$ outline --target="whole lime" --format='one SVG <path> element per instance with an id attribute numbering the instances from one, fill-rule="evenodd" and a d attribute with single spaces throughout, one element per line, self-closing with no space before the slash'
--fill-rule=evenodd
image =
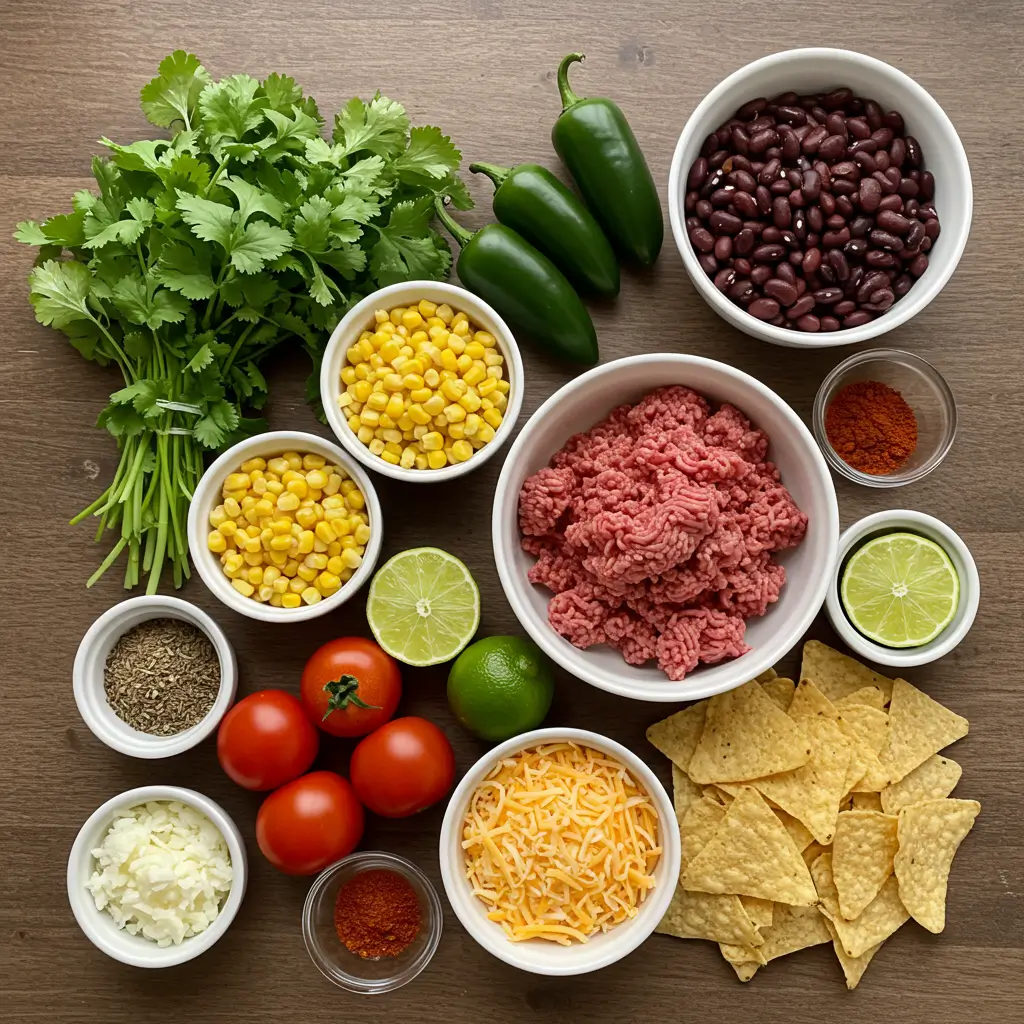
<path id="1" fill-rule="evenodd" d="M 458 721 L 468 730 L 485 740 L 500 741 L 539 726 L 549 710 L 554 692 L 554 681 L 549 660 L 533 642 L 515 636 L 494 636 L 480 640 L 466 648 L 458 657 L 450 671 L 447 688 L 449 704 Z"/>

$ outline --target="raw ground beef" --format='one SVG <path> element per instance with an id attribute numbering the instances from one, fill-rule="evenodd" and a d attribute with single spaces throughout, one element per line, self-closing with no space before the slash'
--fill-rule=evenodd
<path id="1" fill-rule="evenodd" d="M 655 659 L 671 680 L 680 680 L 700 663 L 713 663 L 745 654 L 745 619 L 763 615 L 785 583 L 785 570 L 771 554 L 798 545 L 808 524 L 766 456 L 769 438 L 728 403 L 713 412 L 707 400 L 689 388 L 674 386 L 655 390 L 634 406 L 621 406 L 588 432 L 572 436 L 547 467 L 525 480 L 518 500 L 523 549 L 537 558 L 528 579 L 552 590 L 548 619 L 555 630 L 580 649 L 603 643 L 617 648 L 629 664 L 640 665 Z"/>

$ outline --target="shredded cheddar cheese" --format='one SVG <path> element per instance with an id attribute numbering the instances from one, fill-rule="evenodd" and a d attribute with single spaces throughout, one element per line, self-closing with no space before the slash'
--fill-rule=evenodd
<path id="1" fill-rule="evenodd" d="M 634 917 L 654 882 L 653 872 L 660 855 L 657 811 L 651 800 L 620 763 L 599 751 L 565 742 L 541 746 L 500 761 L 473 794 L 464 820 L 462 845 L 466 859 L 466 873 L 473 892 L 488 908 L 489 919 L 499 922 L 511 940 L 544 939 L 568 945 Z"/>

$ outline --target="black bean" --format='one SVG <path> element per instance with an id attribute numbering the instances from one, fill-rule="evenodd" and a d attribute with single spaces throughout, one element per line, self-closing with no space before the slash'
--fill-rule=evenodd
<path id="1" fill-rule="evenodd" d="M 869 232 L 869 239 L 872 245 L 879 249 L 883 249 L 892 252 L 897 252 L 903 248 L 903 240 L 896 235 L 884 230 L 875 228 Z"/>
<path id="2" fill-rule="evenodd" d="M 733 199 L 733 204 L 736 211 L 743 218 L 748 219 L 756 217 L 760 211 L 756 200 L 751 194 L 745 191 L 741 191 L 736 193 Z"/>
<path id="3" fill-rule="evenodd" d="M 832 231 L 840 231 L 846 224 L 846 217 L 842 214 L 838 212 L 827 218 L 826 223 L 827 227 Z"/>
<path id="4" fill-rule="evenodd" d="M 792 190 L 793 186 L 786 178 L 780 178 L 773 182 L 769 190 L 774 196 L 787 195 Z"/>
<path id="5" fill-rule="evenodd" d="M 821 265 L 822 259 L 822 255 L 821 250 L 815 247 L 809 249 L 804 253 L 801 266 L 802 270 L 805 275 L 816 273 Z"/>
<path id="6" fill-rule="evenodd" d="M 857 238 L 855 237 L 843 247 L 843 251 L 848 260 L 855 262 L 861 261 L 868 248 L 868 244 L 865 238 Z"/>
<path id="7" fill-rule="evenodd" d="M 913 259 L 907 269 L 912 276 L 918 278 L 924 274 L 928 266 L 928 257 L 922 252 Z"/>
<path id="8" fill-rule="evenodd" d="M 848 226 L 836 231 L 825 231 L 822 237 L 822 243 L 825 249 L 837 248 L 841 247 L 851 240 L 851 232 Z"/>
<path id="9" fill-rule="evenodd" d="M 940 231 L 940 225 L 938 220 L 933 218 L 924 222 L 925 233 L 928 240 L 934 241 L 938 238 Z"/>
<path id="10" fill-rule="evenodd" d="M 750 136 L 749 143 L 749 152 L 753 154 L 757 154 L 765 152 L 768 148 L 775 145 L 780 141 L 780 137 L 777 131 L 771 128 L 765 128 Z"/>
<path id="11" fill-rule="evenodd" d="M 803 170 L 801 189 L 805 198 L 811 202 L 815 201 L 821 193 L 821 177 L 815 170 L 811 169 Z"/>
<path id="12" fill-rule="evenodd" d="M 729 205 L 733 200 L 736 191 L 731 185 L 727 187 L 715 190 L 710 196 L 709 199 L 714 208 L 723 208 Z"/>
<path id="13" fill-rule="evenodd" d="M 719 170 L 729 158 L 729 152 L 725 149 L 720 149 L 711 156 L 708 161 L 709 168 L 712 170 Z"/>
<path id="14" fill-rule="evenodd" d="M 689 214 L 691 214 L 695 211 L 698 200 L 698 193 L 695 191 L 691 191 L 686 193 L 684 200 L 684 211 Z"/>
<path id="15" fill-rule="evenodd" d="M 828 110 L 836 110 L 845 106 L 853 99 L 853 94 L 852 89 L 844 87 L 831 91 L 822 97 L 822 106 Z"/>
<path id="16" fill-rule="evenodd" d="M 729 296 L 735 300 L 739 301 L 745 298 L 750 299 L 754 293 L 754 289 L 750 280 L 741 277 L 736 279 L 729 289 Z"/>
<path id="17" fill-rule="evenodd" d="M 871 305 L 880 311 L 883 311 L 889 308 L 895 300 L 894 292 L 890 288 L 885 288 L 872 293 L 870 300 Z"/>
<path id="18" fill-rule="evenodd" d="M 734 169 L 728 176 L 728 182 L 737 189 L 749 193 L 753 193 L 757 187 L 757 182 L 753 175 L 748 171 L 743 169 Z"/>
<path id="19" fill-rule="evenodd" d="M 797 299 L 786 312 L 786 319 L 795 320 L 808 313 L 814 309 L 815 303 L 813 295 L 805 294 Z"/>
<path id="20" fill-rule="evenodd" d="M 829 136 L 819 146 L 818 153 L 825 161 L 833 161 L 837 159 L 845 152 L 846 146 L 846 137 L 834 134 Z"/>
<path id="21" fill-rule="evenodd" d="M 761 115 L 747 124 L 746 129 L 751 136 L 763 130 L 774 128 L 776 122 L 774 115 L 766 109 Z"/>
<path id="22" fill-rule="evenodd" d="M 765 264 L 758 264 L 753 269 L 750 276 L 752 281 L 756 286 L 760 287 L 774 275 L 771 267 Z"/>
<path id="23" fill-rule="evenodd" d="M 787 105 L 780 105 L 776 117 L 778 121 L 794 126 L 805 125 L 807 118 L 807 112 L 798 107 Z"/>
<path id="24" fill-rule="evenodd" d="M 772 204 L 772 196 L 768 189 L 763 184 L 758 186 L 755 192 L 755 196 L 759 209 L 762 214 L 766 214 L 770 212 Z"/>
<path id="25" fill-rule="evenodd" d="M 891 168 L 885 172 L 877 171 L 873 173 L 871 177 L 878 182 L 882 192 L 886 195 L 895 194 L 898 187 L 898 179 L 894 184 L 888 175 L 895 168 Z"/>
<path id="26" fill-rule="evenodd" d="M 748 260 L 741 256 L 733 258 L 733 268 L 737 271 L 737 275 L 748 276 L 752 269 L 752 266 Z"/>
<path id="27" fill-rule="evenodd" d="M 870 154 L 864 151 L 859 151 L 854 154 L 854 159 L 857 165 L 864 174 L 870 174 L 877 169 L 877 163 L 874 157 Z"/>
<path id="28" fill-rule="evenodd" d="M 781 306 L 787 307 L 792 305 L 797 300 L 797 295 L 796 288 L 792 285 L 777 277 L 766 282 L 763 288 L 765 295 L 778 301 Z"/>
<path id="29" fill-rule="evenodd" d="M 714 209 L 712 203 L 707 199 L 700 199 L 697 203 L 695 209 L 698 216 L 703 220 L 707 220 L 710 216 Z"/>
<path id="30" fill-rule="evenodd" d="M 909 199 L 904 205 L 903 212 L 905 216 L 912 218 L 916 217 L 920 208 L 920 205 L 916 199 Z"/>
<path id="31" fill-rule="evenodd" d="M 891 162 L 889 152 L 882 150 L 875 153 L 874 155 L 875 169 L 883 171 L 889 168 Z"/>
<path id="32" fill-rule="evenodd" d="M 801 146 L 803 153 L 810 155 L 818 152 L 821 144 L 825 141 L 829 134 L 827 128 L 821 124 L 812 128 L 803 140 Z"/>
<path id="33" fill-rule="evenodd" d="M 763 244 L 755 248 L 752 253 L 753 259 L 759 262 L 777 262 L 785 257 L 786 251 L 784 245 L 777 244 Z"/>
<path id="34" fill-rule="evenodd" d="M 851 195 L 856 194 L 858 185 L 855 180 L 844 179 L 840 178 L 835 180 L 831 183 L 832 193 L 837 196 L 842 195 Z"/>
<path id="35" fill-rule="evenodd" d="M 718 268 L 718 263 L 712 253 L 701 253 L 698 257 L 698 262 L 708 276 L 713 276 L 716 272 Z"/>
<path id="36" fill-rule="evenodd" d="M 904 273 L 897 278 L 893 283 L 893 289 L 894 295 L 898 298 L 906 294 L 910 289 L 913 283 L 913 279 L 910 274 Z"/>
<path id="37" fill-rule="evenodd" d="M 726 267 L 719 270 L 716 274 L 713 282 L 715 287 L 724 293 L 729 291 L 730 288 L 734 283 L 736 279 L 736 272 L 731 268 Z"/>
<path id="38" fill-rule="evenodd" d="M 879 211 L 876 221 L 877 225 L 885 231 L 898 235 L 907 235 L 910 231 L 912 222 L 901 214 L 888 209 L 884 209 Z"/>
<path id="39" fill-rule="evenodd" d="M 784 229 L 790 226 L 792 219 L 792 208 L 787 198 L 782 196 L 777 196 L 773 203 L 773 221 L 777 228 Z"/>
<path id="40" fill-rule="evenodd" d="M 876 144 L 879 150 L 883 150 L 889 147 L 894 138 L 894 134 L 891 128 L 884 126 L 872 132 L 871 138 Z"/>
<path id="41" fill-rule="evenodd" d="M 863 310 L 858 310 L 843 318 L 842 325 L 844 328 L 848 329 L 864 325 L 868 323 L 874 318 L 871 312 Z"/>
<path id="42" fill-rule="evenodd" d="M 857 301 L 862 303 L 869 301 L 870 295 L 887 284 L 888 279 L 884 272 L 877 271 L 872 271 L 865 275 L 862 282 L 859 287 L 856 294 Z"/>
<path id="43" fill-rule="evenodd" d="M 731 139 L 732 145 L 736 152 L 744 155 L 750 152 L 750 136 L 742 127 L 736 126 L 731 129 Z"/>
<path id="44" fill-rule="evenodd" d="M 738 254 L 743 255 L 750 253 L 754 246 L 755 238 L 753 231 L 746 227 L 735 236 L 734 245 L 734 249 Z"/>
<path id="45" fill-rule="evenodd" d="M 773 224 L 769 224 L 763 228 L 761 236 L 763 242 L 774 244 L 782 241 L 782 230 Z"/>
<path id="46" fill-rule="evenodd" d="M 922 164 L 922 158 L 920 146 L 917 140 L 913 136 L 907 135 L 905 138 L 907 160 L 913 168 L 920 168 Z"/>
<path id="47" fill-rule="evenodd" d="M 730 236 L 726 235 L 717 239 L 714 248 L 714 255 L 721 263 L 726 261 L 731 257 L 733 246 L 733 241 Z"/>
<path id="48" fill-rule="evenodd" d="M 781 159 L 774 158 L 766 162 L 758 174 L 757 181 L 764 186 L 769 186 L 780 174 L 782 167 Z"/>
<path id="49" fill-rule="evenodd" d="M 797 278 L 795 271 L 790 263 L 780 263 L 776 270 L 776 276 L 787 283 L 796 286 Z"/>
<path id="50" fill-rule="evenodd" d="M 903 198 L 897 194 L 893 194 L 883 197 L 879 205 L 879 211 L 886 210 L 899 213 L 903 210 Z"/>
<path id="51" fill-rule="evenodd" d="M 796 325 L 801 331 L 808 332 L 816 332 L 820 330 L 821 322 L 818 317 L 808 313 L 801 317 L 796 321 Z"/>
<path id="52" fill-rule="evenodd" d="M 723 210 L 716 210 L 709 219 L 708 223 L 711 230 L 716 234 L 722 234 L 735 235 L 742 229 L 743 223 L 740 217 Z"/>
<path id="53" fill-rule="evenodd" d="M 809 227 L 812 231 L 820 233 L 824 225 L 824 215 L 820 206 L 812 206 L 807 212 L 807 222 Z M 804 193 L 807 194 L 805 188 Z"/>
<path id="54" fill-rule="evenodd" d="M 853 312 L 857 307 L 857 303 L 850 299 L 845 299 L 832 307 L 835 314 L 841 317 Z"/>
<path id="55" fill-rule="evenodd" d="M 833 165 L 831 170 L 834 177 L 855 179 L 859 177 L 859 171 L 856 163 L 852 161 L 843 161 Z"/>
<path id="56" fill-rule="evenodd" d="M 704 253 L 709 253 L 713 250 L 715 242 L 714 238 L 708 230 L 702 227 L 698 227 L 690 232 L 690 239 L 693 245 L 699 250 Z"/>
<path id="57" fill-rule="evenodd" d="M 784 159 L 791 162 L 797 159 L 801 151 L 801 145 L 800 141 L 791 128 L 783 125 L 777 129 L 782 143 L 782 155 Z"/>
<path id="58" fill-rule="evenodd" d="M 888 268 L 897 266 L 899 261 L 896 255 L 892 252 L 879 249 L 869 249 L 865 257 L 865 262 L 873 267 L 877 267 Z"/>
<path id="59" fill-rule="evenodd" d="M 883 116 L 881 107 L 874 100 L 865 100 L 864 104 L 865 118 L 872 129 L 876 130 L 882 127 L 883 121 Z"/>
<path id="60" fill-rule="evenodd" d="M 898 168 L 902 166 L 906 158 L 906 146 L 904 138 L 895 138 L 889 148 L 891 165 Z"/>
<path id="61" fill-rule="evenodd" d="M 902 178 L 897 189 L 899 195 L 907 199 L 916 197 L 920 190 L 919 183 L 909 178 Z"/>
<path id="62" fill-rule="evenodd" d="M 842 289 L 835 287 L 827 287 L 816 290 L 813 294 L 815 301 L 820 304 L 829 305 L 839 302 L 843 297 Z"/>
<path id="63" fill-rule="evenodd" d="M 845 138 L 847 137 L 847 128 L 845 120 L 841 114 L 835 113 L 831 113 L 827 118 L 825 124 L 830 135 L 839 135 Z"/>
<path id="64" fill-rule="evenodd" d="M 806 198 L 803 192 L 800 188 L 795 188 L 787 197 L 789 205 L 796 210 L 806 205 Z"/>
<path id="65" fill-rule="evenodd" d="M 701 156 L 707 158 L 711 156 L 719 147 L 717 134 L 711 133 L 705 140 L 701 149 Z"/>
<path id="66" fill-rule="evenodd" d="M 921 175 L 920 184 L 920 193 L 925 199 L 929 200 L 933 199 L 935 190 L 935 181 L 934 176 L 931 172 L 923 171 Z"/>
<path id="67" fill-rule="evenodd" d="M 706 158 L 701 156 L 692 165 L 687 178 L 687 187 L 694 190 L 698 189 L 703 183 L 708 174 L 709 168 L 708 162 Z"/>
<path id="68" fill-rule="evenodd" d="M 897 111 L 888 111 L 883 116 L 883 122 L 887 127 L 891 128 L 898 137 L 903 134 L 905 130 L 904 120 L 901 114 Z"/>
<path id="69" fill-rule="evenodd" d="M 853 218 L 855 214 L 855 207 L 850 196 L 844 195 L 840 195 L 836 197 L 835 204 L 836 213 L 848 220 Z"/>
<path id="70" fill-rule="evenodd" d="M 746 157 L 739 154 L 734 154 L 731 158 L 731 170 L 745 170 L 750 172 L 752 167 L 752 162 Z"/>
<path id="71" fill-rule="evenodd" d="M 846 128 L 855 140 L 862 140 L 870 138 L 872 130 L 868 124 L 863 118 L 857 117 L 852 117 L 846 121 Z"/>
<path id="72" fill-rule="evenodd" d="M 764 320 L 769 320 L 775 317 L 779 313 L 780 307 L 778 302 L 771 298 L 760 298 L 753 301 L 748 308 L 749 313 L 759 319 Z"/>
<path id="73" fill-rule="evenodd" d="M 819 318 L 821 330 L 823 332 L 830 332 L 839 330 L 841 326 L 840 321 L 834 317 L 825 315 Z"/>
<path id="74" fill-rule="evenodd" d="M 833 268 L 839 281 L 844 282 L 850 277 L 850 268 L 846 258 L 842 251 L 838 249 L 831 249 L 828 254 L 828 259 L 830 264 Z"/>

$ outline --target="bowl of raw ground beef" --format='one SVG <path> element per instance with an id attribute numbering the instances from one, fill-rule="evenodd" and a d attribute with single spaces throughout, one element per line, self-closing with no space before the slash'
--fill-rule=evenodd
<path id="1" fill-rule="evenodd" d="M 809 430 L 783 400 L 755 378 L 722 363 L 690 355 L 652 354 L 620 359 L 584 373 L 552 395 L 529 419 L 509 452 L 495 493 L 492 534 L 496 563 L 506 596 L 527 633 L 563 668 L 595 686 L 624 696 L 653 701 L 697 699 L 734 688 L 767 669 L 801 639 L 823 602 L 836 557 L 839 531 L 837 502 L 829 470 Z"/>

